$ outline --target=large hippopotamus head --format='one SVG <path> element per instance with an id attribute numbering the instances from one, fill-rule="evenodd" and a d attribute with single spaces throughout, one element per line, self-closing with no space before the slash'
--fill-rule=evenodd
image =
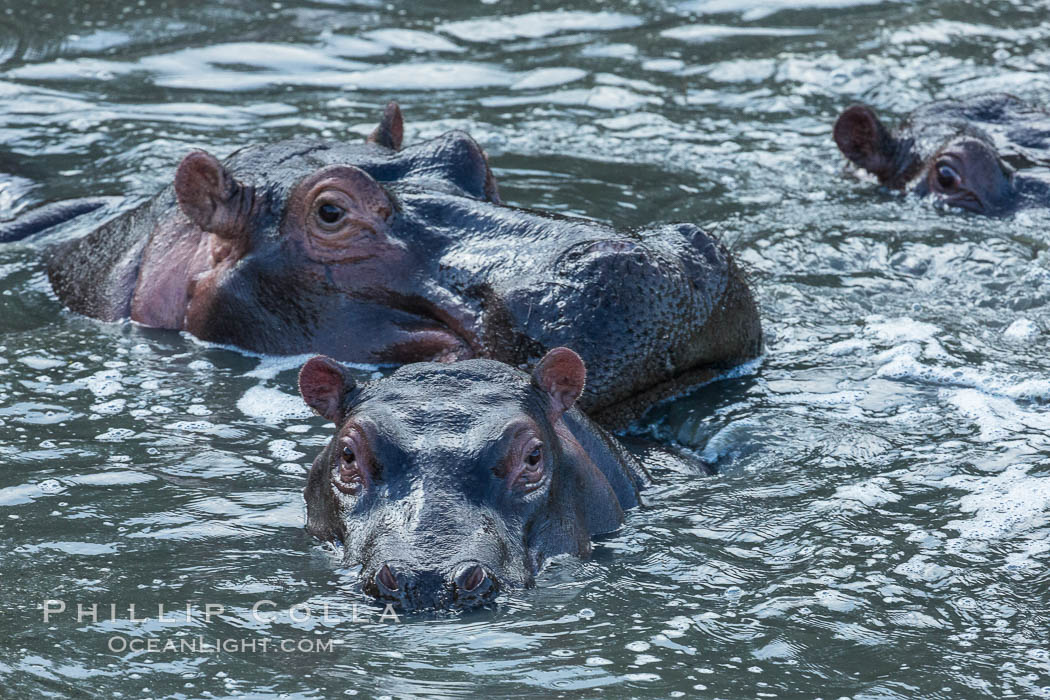
<path id="1" fill-rule="evenodd" d="M 492 360 L 409 364 L 380 380 L 357 386 L 342 366 L 328 357 L 314 357 L 300 371 L 300 391 L 306 403 L 337 426 L 335 435 L 314 462 L 305 491 L 308 531 L 322 539 L 341 542 L 347 566 L 360 565 L 362 588 L 372 596 L 408 609 L 472 607 L 491 600 L 501 588 L 529 586 L 545 559 L 560 554 L 589 555 L 592 536 L 617 530 L 623 522 L 624 510 L 638 504 L 638 490 L 648 480 L 642 467 L 614 440 L 573 406 L 585 385 L 586 368 L 579 356 L 565 348 L 555 348 L 546 354 L 530 374 Z"/>
<path id="2" fill-rule="evenodd" d="M 1050 206 L 1050 181 L 1046 177 L 1045 166 L 1050 165 L 1050 113 L 1005 94 L 987 94 L 960 100 L 937 101 L 916 109 L 894 132 L 885 127 L 870 107 L 854 104 L 840 115 L 833 129 L 833 137 L 840 150 L 853 163 L 878 178 L 879 183 L 891 189 L 910 190 L 920 196 L 933 196 L 948 205 L 987 215 L 1005 214 L 1023 206 Z"/>
<path id="3" fill-rule="evenodd" d="M 200 150 L 186 156 L 176 170 L 173 184 L 145 204 L 81 239 L 60 246 L 49 260 L 50 279 L 59 297 L 74 310 L 103 319 L 130 318 L 146 326 L 184 330 L 205 340 L 275 354 L 323 353 L 343 361 L 387 364 L 485 357 L 529 368 L 550 348 L 572 345 L 586 360 L 592 376 L 581 404 L 622 423 L 654 400 L 678 392 L 760 352 L 761 334 L 756 307 L 743 276 L 725 248 L 693 225 L 671 225 L 624 233 L 591 221 L 503 206 L 484 151 L 465 133 L 454 131 L 412 147 L 401 148 L 403 126 L 400 109 L 391 103 L 374 135 L 364 143 L 336 143 L 302 139 L 246 148 L 221 161 Z"/>

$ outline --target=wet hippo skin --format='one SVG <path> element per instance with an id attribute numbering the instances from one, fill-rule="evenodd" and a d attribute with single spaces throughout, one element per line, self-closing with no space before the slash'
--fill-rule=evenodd
<path id="1" fill-rule="evenodd" d="M 552 347 L 571 346 L 584 358 L 591 375 L 580 405 L 609 425 L 624 425 L 654 401 L 681 391 L 761 353 L 762 336 L 756 305 L 740 268 L 723 245 L 690 223 L 620 231 L 592 221 L 502 205 L 485 153 L 466 133 L 455 131 L 404 149 L 401 110 L 392 103 L 367 143 L 345 143 L 300 139 L 244 148 L 221 162 L 204 151 L 193 151 L 178 165 L 172 184 L 149 201 L 82 238 L 62 244 L 50 256 L 47 269 L 56 294 L 72 310 L 103 320 L 131 319 L 146 326 L 187 331 L 200 338 L 266 354 L 322 353 L 344 361 L 388 364 L 487 357 L 528 369 Z"/>
<path id="2" fill-rule="evenodd" d="M 342 365 L 324 356 L 311 359 L 300 372 L 300 391 L 306 403 L 337 426 L 334 436 L 314 462 L 304 493 L 307 505 L 307 530 L 321 539 L 339 543 L 346 566 L 361 566 L 361 585 L 368 594 L 406 609 L 475 607 L 493 599 L 502 588 L 530 586 L 546 559 L 563 553 L 585 558 L 591 551 L 591 538 L 620 528 L 625 510 L 639 504 L 639 489 L 649 481 L 646 471 L 618 442 L 575 407 L 586 381 L 586 366 L 577 354 L 566 348 L 554 348 L 543 357 L 531 375 L 494 360 L 410 364 L 377 381 L 357 385 Z"/>

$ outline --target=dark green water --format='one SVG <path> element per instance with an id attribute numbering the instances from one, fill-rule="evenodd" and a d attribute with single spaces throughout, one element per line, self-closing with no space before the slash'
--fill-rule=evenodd
<path id="1" fill-rule="evenodd" d="M 718 478 L 667 473 L 619 533 L 600 542 L 591 561 L 557 560 L 531 590 L 506 593 L 492 610 L 382 621 L 331 553 L 303 533 L 302 470 L 330 434 L 294 397 L 295 359 L 255 358 L 173 334 L 77 318 L 58 305 L 38 264 L 41 242 L 0 249 L 0 697 L 108 697 L 564 696 L 759 698 L 957 698 L 1050 697 L 1050 215 L 1039 211 L 992 222 L 877 193 L 870 184 L 844 179 L 829 128 L 839 110 L 860 99 L 895 117 L 932 98 L 999 89 L 1050 103 L 1050 4 L 812 0 L 541 2 L 448 2 L 0 0 L 0 218 L 43 200 L 93 194 L 127 195 L 107 215 L 129 208 L 166 183 L 184 152 L 202 146 L 221 156 L 245 144 L 301 134 L 356 140 L 369 132 L 387 99 L 403 103 L 410 143 L 455 127 L 468 129 L 489 151 L 505 199 L 514 204 L 567 211 L 625 225 L 690 220 L 719 230 L 749 268 L 771 340 L 760 367 L 661 408 L 639 430 L 681 442 L 719 464 Z M 178 643 L 201 637 L 206 649 L 120 650 L 131 639 Z M 99 621 L 77 620 L 76 604 L 98 604 Z M 50 241 L 88 231 L 98 217 L 54 234 Z M 43 621 L 45 599 L 62 600 L 67 610 Z M 225 638 L 257 649 L 207 650 Z M 209 603 L 225 610 L 205 620 Z"/>

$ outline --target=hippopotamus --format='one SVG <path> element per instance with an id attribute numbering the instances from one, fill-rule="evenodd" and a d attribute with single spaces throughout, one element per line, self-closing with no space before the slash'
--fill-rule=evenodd
<path id="1" fill-rule="evenodd" d="M 590 367 L 590 379 L 580 405 L 611 425 L 631 420 L 647 405 L 702 382 L 761 353 L 762 335 L 757 309 L 744 275 L 725 246 L 692 224 L 661 225 L 624 232 L 594 221 L 503 205 L 486 154 L 468 134 L 456 130 L 410 147 L 402 147 L 404 125 L 400 107 L 392 102 L 369 139 L 351 143 L 300 138 L 243 148 L 222 161 L 199 149 L 182 158 L 171 184 L 148 201 L 85 236 L 56 246 L 46 263 L 57 297 L 74 311 L 103 320 L 129 319 L 148 327 L 186 331 L 205 340 L 269 354 L 324 354 L 345 362 L 398 365 L 411 362 L 489 358 L 529 368 L 551 347 L 572 345 Z"/>
<path id="2" fill-rule="evenodd" d="M 307 508 L 307 531 L 323 540 L 340 543 L 347 567 L 359 565 L 362 590 L 379 600 L 406 609 L 472 608 L 492 600 L 501 589 L 529 587 L 545 561 L 557 555 L 589 556 L 592 537 L 618 530 L 624 521 L 624 511 L 639 504 L 639 490 L 650 481 L 646 470 L 613 438 L 576 407 L 588 377 L 583 359 L 569 348 L 557 347 L 546 353 L 530 374 L 495 360 L 475 359 L 451 363 L 411 363 L 378 380 L 357 385 L 345 366 L 326 356 L 314 357 L 301 368 L 299 390 L 306 404 L 337 426 L 334 436 L 314 461 L 304 491 Z"/>
<path id="3" fill-rule="evenodd" d="M 1050 163 L 1050 112 L 1007 94 L 984 94 L 966 98 L 931 102 L 913 111 L 895 131 L 887 129 L 869 106 L 853 104 L 839 116 L 833 128 L 833 137 L 840 150 L 854 164 L 877 177 L 879 183 L 889 189 L 912 192 L 920 196 L 932 196 L 947 205 L 986 215 L 1005 215 L 1025 206 L 1050 207 L 1050 181 L 1046 168 Z"/>

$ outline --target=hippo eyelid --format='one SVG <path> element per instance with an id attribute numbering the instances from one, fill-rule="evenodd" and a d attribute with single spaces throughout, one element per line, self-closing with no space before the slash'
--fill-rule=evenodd
<path id="1" fill-rule="evenodd" d="M 516 433 L 505 458 L 504 478 L 507 489 L 526 495 L 535 492 L 547 482 L 548 472 L 546 458 L 549 452 L 547 447 L 537 431 L 524 429 Z M 538 452 L 536 461 L 530 462 L 529 456 Z"/>
<path id="2" fill-rule="evenodd" d="M 537 426 L 530 420 L 515 420 L 504 427 L 502 434 L 491 448 L 492 470 L 493 475 L 502 480 L 508 479 L 512 471 L 516 469 L 516 460 L 522 457 L 520 447 L 527 434 L 540 438 Z"/>
<path id="3" fill-rule="evenodd" d="M 333 467 L 333 474 L 339 474 L 346 466 L 351 466 L 360 473 L 362 485 L 366 489 L 380 478 L 381 471 L 375 457 L 375 453 L 372 445 L 368 438 L 368 431 L 355 424 L 351 424 L 338 437 L 338 448 L 335 452 L 335 457 Z"/>

